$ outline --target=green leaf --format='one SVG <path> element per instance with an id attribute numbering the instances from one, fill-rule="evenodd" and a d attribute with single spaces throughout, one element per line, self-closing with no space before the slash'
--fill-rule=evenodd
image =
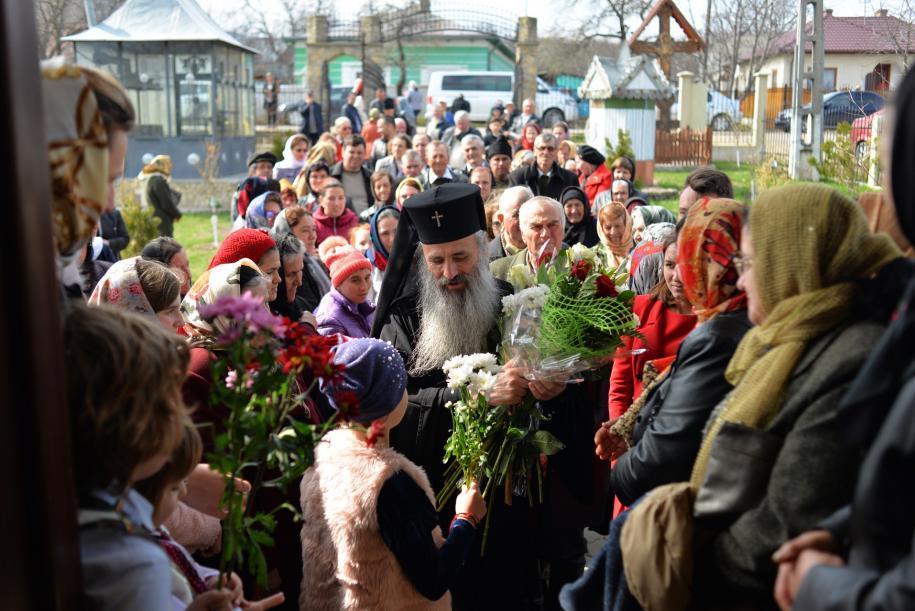
<path id="1" fill-rule="evenodd" d="M 566 447 L 562 442 L 548 431 L 544 430 L 539 430 L 534 433 L 532 437 L 531 443 L 538 448 L 540 452 L 548 456 L 554 455 Z"/>

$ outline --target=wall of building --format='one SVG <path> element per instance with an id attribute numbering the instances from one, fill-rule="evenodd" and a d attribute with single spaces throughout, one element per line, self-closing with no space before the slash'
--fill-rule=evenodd
<path id="1" fill-rule="evenodd" d="M 404 51 L 407 67 L 406 82 L 413 80 L 422 86 L 426 84 L 429 72 L 439 70 L 514 71 L 514 62 L 495 47 L 486 41 L 463 38 L 442 38 L 434 44 L 425 42 L 404 45 Z M 332 86 L 351 86 L 361 68 L 361 60 L 354 55 L 346 54 L 336 58 L 329 63 L 329 78 Z M 308 50 L 305 41 L 296 42 L 295 53 L 295 67 L 296 83 L 306 84 Z M 395 64 L 394 55 L 397 49 L 391 48 L 391 64 L 383 67 L 389 84 L 396 83 L 400 76 L 400 69 Z"/>
<path id="2" fill-rule="evenodd" d="M 654 160 L 655 133 L 656 125 L 654 100 L 612 100 L 592 100 L 589 117 L 585 132 L 585 136 L 587 143 L 603 153 L 606 153 L 605 139 L 609 139 L 612 146 L 618 146 L 618 131 L 622 129 L 627 132 L 632 142 L 634 152 L 637 160 Z"/>
<path id="3" fill-rule="evenodd" d="M 886 63 L 891 64 L 891 88 L 895 88 L 901 79 L 905 71 L 901 57 L 897 55 L 865 54 L 825 54 L 825 69 L 836 69 L 836 89 L 864 89 L 866 76 L 877 64 Z M 784 54 L 771 58 L 762 64 L 759 70 L 768 72 L 775 76 L 769 80 L 769 87 L 791 86 L 793 55 Z M 738 88 L 740 92 L 747 89 L 747 79 L 752 80 L 752 75 L 748 74 L 748 62 L 741 65 L 741 74 L 738 80 Z"/>

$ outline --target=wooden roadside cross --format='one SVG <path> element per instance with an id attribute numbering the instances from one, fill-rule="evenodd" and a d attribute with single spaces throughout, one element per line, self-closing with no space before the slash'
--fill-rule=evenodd
<path id="1" fill-rule="evenodd" d="M 628 43 L 633 54 L 652 55 L 658 58 L 662 73 L 673 84 L 671 60 L 674 53 L 692 53 L 700 51 L 704 48 L 705 43 L 676 5 L 673 0 L 657 0 L 648 13 L 643 21 L 630 38 Z M 656 103 L 661 112 L 661 129 L 668 129 L 670 121 L 670 109 L 674 101 L 673 97 L 665 100 L 660 100 Z M 656 42 L 650 42 L 638 40 L 650 22 L 657 17 L 659 32 Z M 675 20 L 687 38 L 685 41 L 674 41 L 671 32 L 671 17 Z"/>

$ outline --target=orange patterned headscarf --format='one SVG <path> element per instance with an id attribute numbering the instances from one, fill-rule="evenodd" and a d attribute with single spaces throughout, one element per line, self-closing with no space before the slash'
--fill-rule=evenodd
<path id="1" fill-rule="evenodd" d="M 678 266 L 685 294 L 700 322 L 704 322 L 718 314 L 746 307 L 746 295 L 737 288 L 738 273 L 733 258 L 739 253 L 742 222 L 743 205 L 735 200 L 703 198 L 691 207 L 678 238 Z"/>
<path id="2" fill-rule="evenodd" d="M 80 67 L 56 60 L 42 63 L 44 115 L 52 188 L 52 210 L 55 244 L 59 255 L 66 257 L 75 254 L 92 236 L 107 199 L 108 173 L 108 136 L 94 95 Z"/>

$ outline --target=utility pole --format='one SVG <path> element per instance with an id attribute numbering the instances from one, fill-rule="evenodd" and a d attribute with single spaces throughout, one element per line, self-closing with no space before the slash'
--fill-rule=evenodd
<path id="1" fill-rule="evenodd" d="M 818 180 L 818 172 L 809 162 L 810 156 L 820 161 L 823 136 L 822 105 L 824 59 L 823 0 L 799 0 L 793 72 L 793 93 L 791 127 L 791 147 L 789 157 L 789 176 L 793 179 Z M 809 108 L 805 108 L 803 102 L 803 90 L 808 82 L 811 89 L 811 102 Z M 806 50 L 808 43 L 811 47 L 811 62 L 809 70 L 806 66 L 807 57 Z M 808 9 L 812 9 L 810 33 L 807 29 Z"/>
<path id="2" fill-rule="evenodd" d="M 94 4 L 94 0 L 84 0 L 84 7 L 87 20 L 87 27 L 94 27 L 97 23 L 95 8 Z"/>
<path id="3" fill-rule="evenodd" d="M 709 82 L 708 75 L 708 62 L 710 46 L 710 37 L 712 13 L 712 0 L 707 0 L 706 15 L 704 33 L 704 37 L 705 45 L 703 54 L 702 79 L 707 83 Z"/>

